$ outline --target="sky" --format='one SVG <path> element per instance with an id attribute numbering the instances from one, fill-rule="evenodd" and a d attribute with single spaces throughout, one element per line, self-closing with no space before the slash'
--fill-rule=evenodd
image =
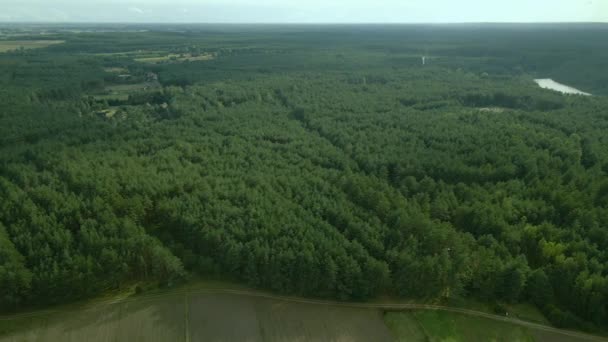
<path id="1" fill-rule="evenodd" d="M 608 0 L 0 0 L 0 22 L 131 22 L 186 23 L 450 23 L 473 22 L 608 22 Z"/>

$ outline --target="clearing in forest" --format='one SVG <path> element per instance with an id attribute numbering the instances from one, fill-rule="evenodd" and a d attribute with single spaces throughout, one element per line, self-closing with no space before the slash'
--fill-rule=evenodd
<path id="1" fill-rule="evenodd" d="M 178 54 L 173 53 L 166 55 L 162 56 L 148 57 L 135 58 L 134 60 L 138 62 L 153 64 L 164 63 L 175 63 L 186 62 L 201 61 L 210 60 L 215 57 L 211 54 L 202 54 L 198 55 L 186 54 Z"/>
<path id="2" fill-rule="evenodd" d="M 126 68 L 120 67 L 108 67 L 104 68 L 104 70 L 105 72 L 117 74 L 128 74 L 129 72 L 130 71 Z"/>
<path id="3" fill-rule="evenodd" d="M 0 52 L 4 52 L 21 49 L 19 48 L 27 49 L 44 48 L 52 45 L 64 43 L 66 41 L 60 40 L 24 40 L 20 41 L 0 41 Z"/>

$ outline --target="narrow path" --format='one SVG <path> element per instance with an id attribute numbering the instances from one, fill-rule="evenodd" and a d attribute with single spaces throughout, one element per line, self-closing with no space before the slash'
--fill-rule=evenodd
<path id="1" fill-rule="evenodd" d="M 226 294 L 259 298 L 297 303 L 368 309 L 391 310 L 431 310 L 458 313 L 476 317 L 480 317 L 540 330 L 564 335 L 590 341 L 595 341 L 608 342 L 608 338 L 589 334 L 556 328 L 540 324 L 483 312 L 474 310 L 446 306 L 426 304 L 400 303 L 365 303 L 343 302 L 324 300 L 309 299 L 298 297 L 276 295 L 250 290 L 239 290 L 220 288 L 204 288 L 196 290 L 186 289 L 180 289 L 163 293 L 116 299 L 107 300 L 91 303 L 89 308 L 81 309 L 86 311 L 104 305 L 111 305 L 137 301 L 141 302 L 150 301 L 166 297 L 184 295 L 187 303 L 189 296 L 197 294 Z M 64 309 L 62 310 L 47 310 L 8 316 L 0 316 L 0 320 L 12 320 L 21 318 L 25 318 L 48 314 L 74 311 L 76 310 Z"/>

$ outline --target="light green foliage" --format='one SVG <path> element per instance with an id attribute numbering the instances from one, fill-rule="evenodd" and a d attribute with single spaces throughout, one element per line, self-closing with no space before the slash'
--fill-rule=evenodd
<path id="1" fill-rule="evenodd" d="M 398 341 L 460 342 L 473 341 L 519 341 L 523 342 L 542 341 L 535 338 L 532 331 L 518 326 L 486 319 L 466 316 L 458 314 L 435 311 L 416 311 L 414 312 L 389 313 L 385 314 L 385 321 Z"/>
<path id="2" fill-rule="evenodd" d="M 396 341 L 401 342 L 424 342 L 428 340 L 427 333 L 424 328 L 416 318 L 409 312 L 389 312 L 384 315 L 385 322 L 393 334 Z"/>

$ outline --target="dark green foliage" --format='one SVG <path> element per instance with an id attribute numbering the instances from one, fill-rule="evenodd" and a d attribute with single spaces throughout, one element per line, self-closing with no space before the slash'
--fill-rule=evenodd
<path id="1" fill-rule="evenodd" d="M 528 279 L 526 290 L 528 298 L 535 304 L 539 307 L 542 307 L 554 301 L 553 287 L 551 283 L 549 278 L 542 269 L 538 269 L 531 273 Z"/>
<path id="2" fill-rule="evenodd" d="M 471 296 L 493 303 L 529 301 L 543 309 L 550 319 L 562 326 L 583 328 L 608 322 L 608 201 L 606 132 L 608 102 L 605 97 L 566 96 L 537 88 L 532 76 L 554 77 L 598 94 L 606 93 L 601 72 L 592 79 L 574 77 L 570 60 L 589 60 L 575 51 L 584 46 L 596 47 L 605 30 L 595 27 L 575 34 L 563 28 L 560 40 L 544 27 L 510 29 L 492 26 L 482 33 L 472 28 L 384 27 L 256 28 L 247 33 L 231 28 L 215 31 L 208 27 L 186 26 L 181 34 L 157 27 L 158 32 L 55 34 L 68 42 L 47 49 L 0 55 L 0 192 L 0 305 L 8 310 L 35 301 L 57 302 L 90 295 L 133 281 L 158 281 L 169 286 L 190 272 L 224 277 L 283 293 L 361 301 L 382 294 L 429 298 Z M 190 53 L 214 52 L 215 60 L 152 65 L 134 62 L 132 55 L 96 54 L 139 50 Z M 147 81 L 155 87 L 116 98 L 101 96 L 107 86 L 134 84 Z M 104 72 L 104 67 L 127 68 L 132 79 L 121 79 Z M 599 47 L 592 65 L 605 66 L 607 52 Z M 427 48 L 431 57 L 425 67 L 415 61 Z"/>
<path id="3" fill-rule="evenodd" d="M 20 303 L 30 290 L 32 276 L 31 271 L 26 268 L 23 258 L 15 248 L 12 242 L 8 238 L 4 228 L 0 223 L 0 305 L 3 307 L 15 307 Z"/>

